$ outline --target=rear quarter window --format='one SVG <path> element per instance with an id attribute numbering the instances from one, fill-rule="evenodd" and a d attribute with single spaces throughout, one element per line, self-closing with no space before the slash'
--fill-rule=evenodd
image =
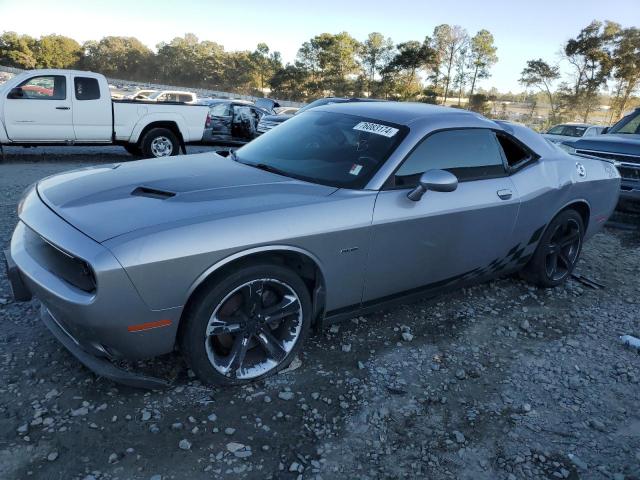
<path id="1" fill-rule="evenodd" d="M 100 93 L 99 84 L 98 80 L 94 78 L 84 77 L 74 77 L 74 84 L 75 98 L 81 101 L 92 100 L 96 100 L 100 98 Z"/>

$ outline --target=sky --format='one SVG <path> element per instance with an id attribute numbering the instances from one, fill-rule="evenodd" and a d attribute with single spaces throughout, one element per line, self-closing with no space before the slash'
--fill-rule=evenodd
<path id="1" fill-rule="evenodd" d="M 492 77 L 480 85 L 485 88 L 495 87 L 502 92 L 523 90 L 517 80 L 527 60 L 539 57 L 557 64 L 562 45 L 593 20 L 613 20 L 625 26 L 640 26 L 640 0 L 474 0 L 433 1 L 429 0 L 358 1 L 342 0 L 232 0 L 127 0 L 94 1 L 50 0 L 0 0 L 0 32 L 10 30 L 38 37 L 53 33 L 69 36 L 80 42 L 109 35 L 134 36 L 153 49 L 158 43 L 192 32 L 202 40 L 210 40 L 222 44 L 226 50 L 253 50 L 259 41 L 267 43 L 272 50 L 280 51 L 285 61 L 293 61 L 299 47 L 303 42 L 320 33 L 346 31 L 362 42 L 370 32 L 380 32 L 397 43 L 409 40 L 421 40 L 432 32 L 436 25 L 444 23 L 461 25 L 472 35 L 484 27 L 494 34 L 499 62 L 492 70 Z M 568 71 L 568 65 L 559 64 L 564 71 Z"/>

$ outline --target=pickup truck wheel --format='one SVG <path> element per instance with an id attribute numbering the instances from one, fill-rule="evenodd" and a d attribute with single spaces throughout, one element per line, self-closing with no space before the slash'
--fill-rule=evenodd
<path id="1" fill-rule="evenodd" d="M 157 158 L 175 155 L 179 155 L 180 144 L 178 139 L 174 133 L 170 130 L 165 128 L 154 128 L 145 134 L 142 141 L 142 152 L 145 157 L 153 157 Z"/>
<path id="2" fill-rule="evenodd" d="M 142 152 L 140 148 L 137 144 L 127 144 L 125 145 L 124 146 L 125 150 L 130 154 L 134 156 L 141 156 Z"/>

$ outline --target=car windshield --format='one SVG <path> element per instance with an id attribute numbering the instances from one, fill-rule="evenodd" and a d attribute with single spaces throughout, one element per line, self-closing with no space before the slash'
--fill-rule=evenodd
<path id="1" fill-rule="evenodd" d="M 557 125 L 549 130 L 547 133 L 551 135 L 560 135 L 574 137 L 579 137 L 583 136 L 588 127 L 584 126 L 568 125 Z"/>
<path id="2" fill-rule="evenodd" d="M 640 134 L 640 110 L 636 110 L 636 111 L 624 117 L 610 128 L 607 133 L 626 134 Z"/>
<path id="3" fill-rule="evenodd" d="M 343 103 L 346 101 L 342 99 L 328 98 L 322 98 L 314 101 L 310 103 L 299 109 L 296 113 L 296 115 L 319 106 L 328 105 L 334 103 Z"/>
<path id="4" fill-rule="evenodd" d="M 238 150 L 235 157 L 237 161 L 297 179 L 331 186 L 349 188 L 362 188 L 395 149 L 406 133 L 407 127 L 356 116 L 329 112 L 311 111 L 295 117 L 249 143 Z"/>

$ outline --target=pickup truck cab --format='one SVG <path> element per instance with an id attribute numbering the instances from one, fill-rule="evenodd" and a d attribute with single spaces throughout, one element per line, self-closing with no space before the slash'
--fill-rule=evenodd
<path id="1" fill-rule="evenodd" d="M 178 102 L 144 102 L 128 100 L 112 100 L 107 80 L 103 75 L 91 72 L 53 69 L 25 71 L 0 86 L 0 145 L 36 146 L 41 145 L 123 145 L 131 154 L 149 157 L 160 157 L 178 154 L 181 149 L 185 152 L 185 144 L 201 141 L 208 110 L 205 106 L 189 105 Z"/>
<path id="2" fill-rule="evenodd" d="M 581 138 L 572 142 L 563 142 L 563 147 L 571 153 L 596 157 L 612 161 L 620 173 L 621 179 L 621 188 L 620 197 L 623 201 L 640 202 L 640 108 L 636 108 L 633 112 L 626 115 L 610 128 L 606 129 L 602 135 Z"/>

